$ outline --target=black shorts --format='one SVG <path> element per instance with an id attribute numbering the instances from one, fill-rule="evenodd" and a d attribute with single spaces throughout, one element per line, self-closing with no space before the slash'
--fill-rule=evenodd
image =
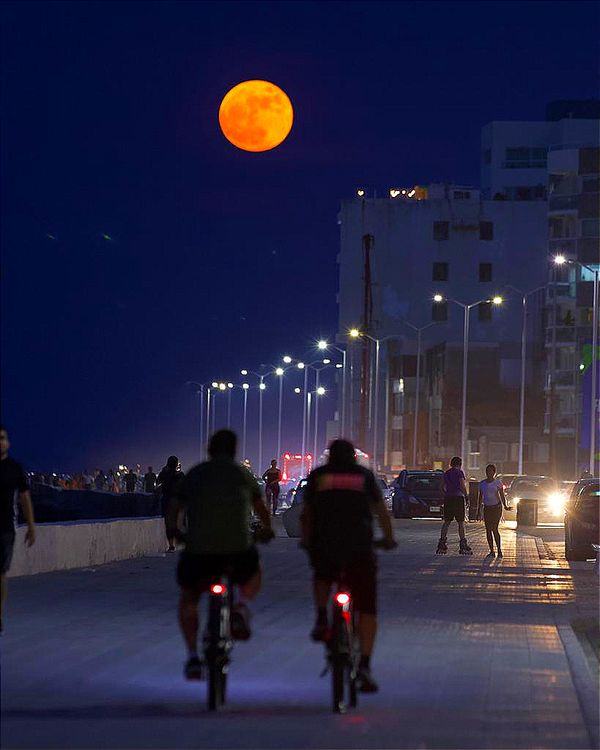
<path id="1" fill-rule="evenodd" d="M 451 521 L 455 518 L 457 522 L 464 522 L 465 518 L 465 499 L 461 496 L 454 496 L 444 498 L 444 521 Z"/>
<path id="2" fill-rule="evenodd" d="M 338 580 L 342 572 L 354 601 L 354 607 L 356 611 L 374 615 L 377 615 L 377 563 L 375 555 L 371 553 L 364 554 L 345 562 L 338 561 L 327 555 L 319 552 L 313 551 L 310 556 L 315 579 L 332 583 Z"/>
<path id="3" fill-rule="evenodd" d="M 486 530 L 496 530 L 502 517 L 502 506 L 499 502 L 496 506 L 484 506 L 483 511 L 485 526 Z"/>
<path id="4" fill-rule="evenodd" d="M 258 553 L 254 546 L 244 552 L 225 554 L 197 554 L 182 552 L 180 558 L 177 569 L 177 582 L 181 588 L 200 593 L 208 590 L 213 583 L 218 582 L 223 575 L 229 575 L 233 584 L 238 585 L 245 585 L 260 569 L 260 561 Z"/>
<path id="5" fill-rule="evenodd" d="M 4 574 L 8 572 L 12 561 L 15 539 L 15 532 L 0 532 L 0 573 Z"/>

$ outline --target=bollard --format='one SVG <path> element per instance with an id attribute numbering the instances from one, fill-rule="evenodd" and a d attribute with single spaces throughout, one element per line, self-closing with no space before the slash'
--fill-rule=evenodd
<path id="1" fill-rule="evenodd" d="M 521 498 L 517 506 L 517 527 L 522 526 L 537 526 L 538 516 L 538 507 L 536 499 L 528 498 Z"/>

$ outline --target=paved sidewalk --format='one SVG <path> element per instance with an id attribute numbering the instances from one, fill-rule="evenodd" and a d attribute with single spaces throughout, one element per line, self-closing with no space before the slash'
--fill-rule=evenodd
<path id="1" fill-rule="evenodd" d="M 400 550 L 379 555 L 381 631 L 373 666 L 382 692 L 362 698 L 358 710 L 341 717 L 329 714 L 329 681 L 318 676 L 323 664 L 322 649 L 306 639 L 312 618 L 307 564 L 295 540 L 278 538 L 264 551 L 266 572 L 265 591 L 254 606 L 254 638 L 235 647 L 229 705 L 217 716 L 204 712 L 205 685 L 185 683 L 180 676 L 183 654 L 174 618 L 176 595 L 173 582 L 174 557 L 158 557 L 103 566 L 92 571 L 73 571 L 13 580 L 2 650 L 2 748 L 59 748 L 193 748 L 595 748 L 597 689 L 568 623 L 577 608 L 573 570 L 540 558 L 535 540 L 504 529 L 505 558 L 489 560 L 482 526 L 468 526 L 474 557 L 458 556 L 458 540 L 450 536 L 450 554 L 435 556 L 438 522 L 398 522 Z M 594 581 L 592 566 L 576 573 Z"/>

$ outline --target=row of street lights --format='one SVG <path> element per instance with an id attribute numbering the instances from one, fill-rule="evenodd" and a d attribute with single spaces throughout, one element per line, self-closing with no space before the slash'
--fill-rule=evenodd
<path id="1" fill-rule="evenodd" d="M 346 426 L 347 391 L 347 349 L 330 344 L 327 340 L 319 340 L 315 348 L 323 352 L 333 349 L 342 354 L 342 363 L 333 364 L 327 359 L 304 362 L 287 355 L 282 358 L 283 366 L 277 366 L 266 372 L 257 372 L 245 369 L 240 371 L 243 376 L 254 375 L 259 381 L 259 421 L 258 454 L 259 466 L 262 467 L 263 451 L 263 394 L 266 387 L 265 379 L 272 374 L 279 378 L 278 428 L 277 437 L 277 455 L 281 455 L 281 444 L 283 401 L 283 377 L 288 370 L 295 368 L 304 372 L 304 387 L 293 389 L 298 394 L 303 392 L 302 445 L 302 472 L 306 452 L 313 394 L 308 390 L 308 372 L 311 368 L 315 373 L 315 396 L 325 395 L 325 389 L 320 386 L 320 372 L 328 367 L 334 367 L 342 370 L 341 404 L 341 434 L 345 436 Z M 499 295 L 468 303 L 438 293 L 433 296 L 433 302 L 439 304 L 450 302 L 462 308 L 464 314 L 461 423 L 461 451 L 464 458 L 467 454 L 467 432 L 466 428 L 470 313 L 472 309 L 482 304 L 503 305 L 504 299 Z M 597 403 L 598 321 L 598 299 L 599 287 L 598 270 L 577 261 L 556 255 L 554 265 L 575 264 L 590 271 L 594 278 L 592 363 L 592 399 L 590 461 L 590 472 L 594 474 Z M 546 287 L 540 286 L 526 292 L 513 286 L 509 288 L 521 295 L 522 307 L 521 356 L 518 473 L 523 474 L 524 465 L 524 432 L 528 298 Z M 398 334 L 377 338 L 357 328 L 351 328 L 348 333 L 350 339 L 367 338 L 375 344 L 375 368 L 372 463 L 377 468 L 378 454 L 378 429 L 380 378 L 380 351 L 382 342 L 392 339 L 404 338 Z M 235 388 L 241 388 L 244 393 L 243 438 L 243 452 L 246 456 L 247 396 L 250 386 L 246 381 L 240 386 L 216 381 L 209 387 L 196 383 L 191 383 L 200 387 L 203 401 L 204 387 L 208 387 L 207 402 L 207 440 L 210 432 L 211 387 L 215 392 L 229 392 L 227 425 L 231 423 L 231 391 Z M 418 438 L 418 418 L 420 402 L 421 355 L 422 332 L 437 323 L 434 322 L 418 327 L 407 321 L 401 321 L 417 333 L 417 353 L 412 460 L 413 466 L 417 466 Z M 315 402 L 315 423 L 313 455 L 317 456 L 318 444 L 318 397 Z"/>

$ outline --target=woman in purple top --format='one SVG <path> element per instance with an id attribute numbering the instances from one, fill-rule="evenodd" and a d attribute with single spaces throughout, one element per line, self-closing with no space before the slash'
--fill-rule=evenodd
<path id="1" fill-rule="evenodd" d="M 457 520 L 460 541 L 459 546 L 460 554 L 472 555 L 472 550 L 468 544 L 465 533 L 465 505 L 467 496 L 466 479 L 461 467 L 463 460 L 459 457 L 452 457 L 449 469 L 444 472 L 444 520 L 436 554 L 447 554 L 447 533 L 452 520 Z"/>

